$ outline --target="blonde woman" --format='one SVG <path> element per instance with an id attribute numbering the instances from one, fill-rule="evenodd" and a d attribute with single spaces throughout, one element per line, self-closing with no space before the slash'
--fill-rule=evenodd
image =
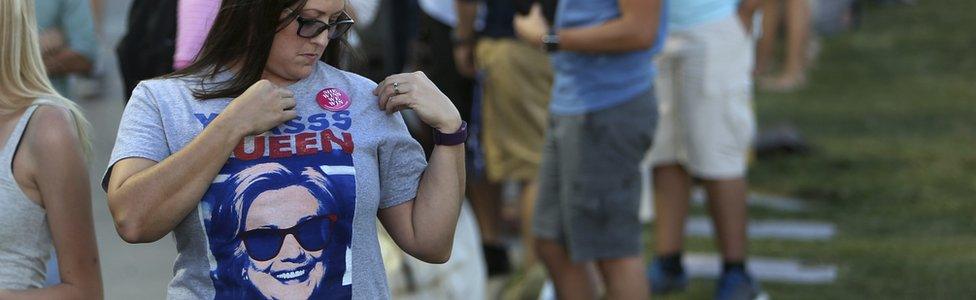
<path id="1" fill-rule="evenodd" d="M 48 79 L 39 48 L 33 0 L 0 0 L 0 70 L 0 208 L 0 299 L 102 299 L 102 289 L 97 250 L 92 218 L 89 185 L 85 159 L 87 122 L 74 104 L 57 93 Z M 43 288 L 45 265 L 53 245 L 59 262 L 61 284 Z"/>

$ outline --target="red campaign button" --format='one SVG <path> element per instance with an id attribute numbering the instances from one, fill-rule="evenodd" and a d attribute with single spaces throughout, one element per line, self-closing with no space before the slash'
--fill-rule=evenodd
<path id="1" fill-rule="evenodd" d="M 326 110 L 334 112 L 345 110 L 351 105 L 350 99 L 346 93 L 336 88 L 327 88 L 317 93 L 316 100 L 320 107 Z"/>

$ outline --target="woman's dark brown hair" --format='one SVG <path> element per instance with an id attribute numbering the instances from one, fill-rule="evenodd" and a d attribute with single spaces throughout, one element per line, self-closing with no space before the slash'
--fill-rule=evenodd
<path id="1" fill-rule="evenodd" d="M 193 89 L 193 96 L 201 100 L 237 97 L 253 84 L 260 80 L 269 57 L 274 36 L 297 18 L 299 13 L 305 6 L 308 0 L 223 0 L 217 16 L 205 42 L 195 61 L 186 68 L 165 76 L 169 78 L 178 78 L 196 76 L 202 76 L 207 79 L 213 79 L 217 74 L 227 71 L 234 66 L 240 67 L 228 80 Z M 343 42 L 334 39 L 326 48 L 322 60 L 331 65 L 339 67 Z M 283 19 L 281 14 L 287 7 L 291 10 Z"/>

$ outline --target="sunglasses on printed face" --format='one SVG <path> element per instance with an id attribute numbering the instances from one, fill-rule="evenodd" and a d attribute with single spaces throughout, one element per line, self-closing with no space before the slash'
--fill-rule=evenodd
<path id="1" fill-rule="evenodd" d="M 336 39 L 344 35 L 355 23 L 353 19 L 344 11 L 342 11 L 336 20 L 330 23 L 326 23 L 316 19 L 311 19 L 297 16 L 298 28 L 297 34 L 301 37 L 306 38 L 315 38 L 324 31 L 329 30 L 328 39 Z"/>
<path id="2" fill-rule="evenodd" d="M 301 247 L 307 251 L 318 251 L 323 249 L 328 245 L 331 240 L 333 229 L 337 219 L 336 214 L 328 214 L 330 215 L 318 216 L 303 221 L 290 228 L 284 229 L 262 228 L 249 230 L 241 234 L 240 237 L 244 242 L 248 255 L 253 259 L 260 261 L 266 261 L 272 259 L 278 255 L 280 251 L 285 238 L 290 234 L 296 239 Z"/>

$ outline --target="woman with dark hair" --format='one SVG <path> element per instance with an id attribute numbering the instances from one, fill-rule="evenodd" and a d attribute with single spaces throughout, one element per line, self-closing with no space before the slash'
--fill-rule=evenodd
<path id="1" fill-rule="evenodd" d="M 131 243 L 152 242 L 172 232 L 177 240 L 178 255 L 167 298 L 218 299 L 264 298 L 273 299 L 340 298 L 372 299 L 389 297 L 374 225 L 377 216 L 403 251 L 430 263 L 443 263 L 450 256 L 464 182 L 463 151 L 466 128 L 453 104 L 421 73 L 391 75 L 379 84 L 336 68 L 343 34 L 354 24 L 343 0 L 224 0 L 198 59 L 177 73 L 140 83 L 127 105 L 103 185 L 120 237 Z M 412 108 L 423 121 L 435 129 L 436 146 L 428 164 L 419 144 L 410 137 L 398 110 Z"/>

